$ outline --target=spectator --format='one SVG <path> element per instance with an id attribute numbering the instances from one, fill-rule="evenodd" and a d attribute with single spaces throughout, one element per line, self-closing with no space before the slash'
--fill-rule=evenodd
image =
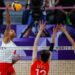
<path id="1" fill-rule="evenodd" d="M 28 0 L 26 4 L 26 5 L 25 9 L 27 9 L 29 10 L 26 10 L 23 12 L 22 18 L 22 22 L 23 26 L 25 24 L 27 24 L 30 13 L 30 9 L 29 11 L 30 5 L 30 0 Z"/>
<path id="2" fill-rule="evenodd" d="M 4 10 L 0 10 L 0 25 L 4 24 L 3 23 L 3 14 Z M 4 2 L 4 0 L 1 0 L 0 3 L 0 7 L 5 7 Z"/>

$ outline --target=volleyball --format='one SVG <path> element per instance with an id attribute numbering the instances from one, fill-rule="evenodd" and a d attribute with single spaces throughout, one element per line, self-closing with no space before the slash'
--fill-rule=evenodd
<path id="1" fill-rule="evenodd" d="M 13 11 L 17 11 L 17 12 L 22 10 L 22 4 L 19 3 L 19 1 L 16 1 L 11 4 L 11 8 Z"/>

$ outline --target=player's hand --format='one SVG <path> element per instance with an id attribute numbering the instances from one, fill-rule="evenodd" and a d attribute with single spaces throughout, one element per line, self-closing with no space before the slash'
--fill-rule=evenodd
<path id="1" fill-rule="evenodd" d="M 14 55 L 12 59 L 12 64 L 14 64 L 21 59 L 19 55 Z"/>
<path id="2" fill-rule="evenodd" d="M 60 25 L 57 25 L 57 26 L 53 28 L 53 33 L 57 33 L 60 29 Z"/>
<path id="3" fill-rule="evenodd" d="M 6 8 L 9 8 L 9 2 L 6 2 Z"/>
<path id="4" fill-rule="evenodd" d="M 41 21 L 40 24 L 40 31 L 43 31 L 45 28 L 46 22 Z"/>
<path id="5" fill-rule="evenodd" d="M 20 60 L 21 59 L 19 55 L 17 54 L 13 56 L 13 60 L 16 61 Z"/>
<path id="6" fill-rule="evenodd" d="M 61 24 L 60 30 L 65 33 L 66 31 L 66 26 L 62 26 Z"/>
<path id="7" fill-rule="evenodd" d="M 55 32 L 56 34 L 57 30 L 54 26 L 53 31 L 54 34 Z"/>
<path id="8" fill-rule="evenodd" d="M 21 59 L 19 55 L 17 55 L 16 58 L 17 61 Z"/>

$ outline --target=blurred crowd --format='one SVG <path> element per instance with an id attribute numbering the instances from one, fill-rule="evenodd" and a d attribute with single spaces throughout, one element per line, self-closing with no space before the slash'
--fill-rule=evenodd
<path id="1" fill-rule="evenodd" d="M 75 17 L 75 13 L 74 15 L 75 11 L 74 9 L 70 10 L 72 9 L 58 10 L 46 10 L 44 9 L 52 6 L 61 6 L 59 7 L 66 6 L 74 6 L 75 2 L 74 0 L 68 0 L 70 1 L 66 0 L 27 0 L 25 3 L 25 9 L 26 9 L 28 10 L 24 10 L 22 14 L 22 21 L 20 22 L 24 25 L 27 24 L 29 24 L 27 25 L 32 24 L 33 21 L 44 19 L 45 20 L 50 24 L 63 23 L 69 24 L 73 24 L 74 26 L 75 23 L 74 21 Z M 3 25 L 3 14 L 4 10 L 0 10 L 0 25 Z M 5 7 L 5 3 L 4 0 L 1 0 L 0 3 L 0 8 L 3 7 Z"/>
<path id="2" fill-rule="evenodd" d="M 4 10 L 0 10 L 0 25 L 4 24 L 3 23 L 3 14 Z M 0 3 L 0 7 L 5 7 L 4 2 L 4 0 L 1 0 Z"/>

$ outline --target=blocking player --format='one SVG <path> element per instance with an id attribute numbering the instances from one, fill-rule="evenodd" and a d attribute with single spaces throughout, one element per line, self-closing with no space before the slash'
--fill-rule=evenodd
<path id="1" fill-rule="evenodd" d="M 50 51 L 53 51 L 53 49 L 55 41 L 56 34 L 58 30 L 58 27 L 53 28 L 52 41 L 51 45 L 50 46 L 49 50 L 42 50 L 41 53 L 40 58 L 37 57 L 38 44 L 40 37 L 42 33 L 45 28 L 45 23 L 41 22 L 40 25 L 40 29 L 35 39 L 33 50 L 32 59 L 31 72 L 30 71 L 31 74 L 29 75 L 48 75 L 50 69 L 49 64 L 50 66 L 50 58 L 51 56 Z"/>

